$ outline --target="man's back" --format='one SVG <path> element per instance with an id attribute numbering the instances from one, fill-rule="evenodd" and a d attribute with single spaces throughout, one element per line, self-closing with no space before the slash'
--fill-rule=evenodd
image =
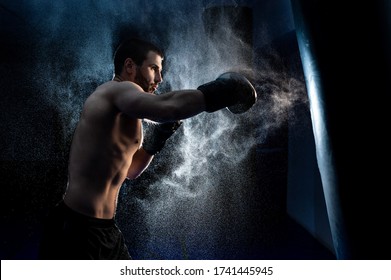
<path id="1" fill-rule="evenodd" d="M 115 211 L 115 206 L 119 188 L 125 179 L 134 154 L 140 147 L 142 140 L 141 120 L 131 118 L 119 111 L 111 101 L 118 82 L 111 81 L 99 87 L 86 101 L 72 141 L 69 164 L 69 184 L 65 198 L 65 203 L 73 209 L 86 215 L 101 218 L 113 218 Z"/>

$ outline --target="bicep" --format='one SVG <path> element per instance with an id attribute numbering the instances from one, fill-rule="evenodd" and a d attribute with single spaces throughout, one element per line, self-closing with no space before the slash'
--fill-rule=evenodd
<path id="1" fill-rule="evenodd" d="M 205 110 L 203 94 L 197 90 L 186 90 L 169 92 L 160 95 L 156 95 L 142 91 L 137 85 L 129 84 L 127 88 L 123 88 L 122 90 L 115 93 L 114 103 L 117 108 L 122 112 L 133 118 L 144 119 L 160 122 L 172 121 L 189 118 Z"/>
<path id="2" fill-rule="evenodd" d="M 155 121 L 165 121 L 170 118 L 170 103 L 166 97 L 161 97 L 160 95 L 156 95 L 144 92 L 141 88 L 138 88 L 138 86 L 129 84 L 125 87 L 120 87 L 118 91 L 113 92 L 113 102 L 117 109 L 132 118 L 142 119 L 146 118 Z"/>

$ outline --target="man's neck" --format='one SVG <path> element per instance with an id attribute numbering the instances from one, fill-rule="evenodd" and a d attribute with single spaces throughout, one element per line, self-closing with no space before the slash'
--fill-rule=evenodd
<path id="1" fill-rule="evenodd" d="M 113 79 L 113 81 L 121 82 L 124 81 L 122 77 L 121 76 L 116 74 Z"/>

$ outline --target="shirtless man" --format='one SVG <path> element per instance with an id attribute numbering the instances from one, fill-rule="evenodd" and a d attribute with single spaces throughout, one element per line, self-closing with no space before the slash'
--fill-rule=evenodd
<path id="1" fill-rule="evenodd" d="M 209 112 L 246 102 L 250 108 L 256 99 L 255 90 L 247 79 L 233 72 L 234 77 L 226 76 L 201 86 L 196 90 L 179 90 L 155 96 L 154 92 L 162 81 L 162 69 L 163 53 L 153 44 L 137 39 L 132 39 L 123 43 L 116 51 L 114 59 L 115 74 L 114 79 L 101 85 L 87 98 L 72 141 L 69 163 L 69 179 L 67 189 L 62 200 L 49 215 L 45 225 L 39 258 L 44 259 L 131 259 L 123 237 L 114 220 L 118 194 L 121 186 L 126 178 L 133 179 L 139 176 L 148 166 L 156 153 L 162 149 L 166 141 L 180 125 L 179 121 L 196 115 L 204 111 Z M 142 122 L 143 118 L 156 122 L 153 138 L 143 139 Z"/>

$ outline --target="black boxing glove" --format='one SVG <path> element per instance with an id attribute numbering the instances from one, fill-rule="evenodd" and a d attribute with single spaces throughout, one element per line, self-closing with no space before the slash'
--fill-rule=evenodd
<path id="1" fill-rule="evenodd" d="M 174 122 L 169 122 L 154 124 L 150 131 L 145 135 L 143 143 L 143 148 L 149 155 L 154 155 L 161 151 L 165 145 L 166 142 L 173 134 L 182 124 L 182 121 L 176 121 Z"/>
<path id="2" fill-rule="evenodd" d="M 230 112 L 237 114 L 245 112 L 253 106 L 257 99 L 257 94 L 255 89 L 249 80 L 241 74 L 234 72 L 226 72 L 218 77 L 216 80 L 202 85 L 197 88 L 199 90 L 204 94 L 206 109 L 205 111 L 211 113 L 226 107 Z"/>

